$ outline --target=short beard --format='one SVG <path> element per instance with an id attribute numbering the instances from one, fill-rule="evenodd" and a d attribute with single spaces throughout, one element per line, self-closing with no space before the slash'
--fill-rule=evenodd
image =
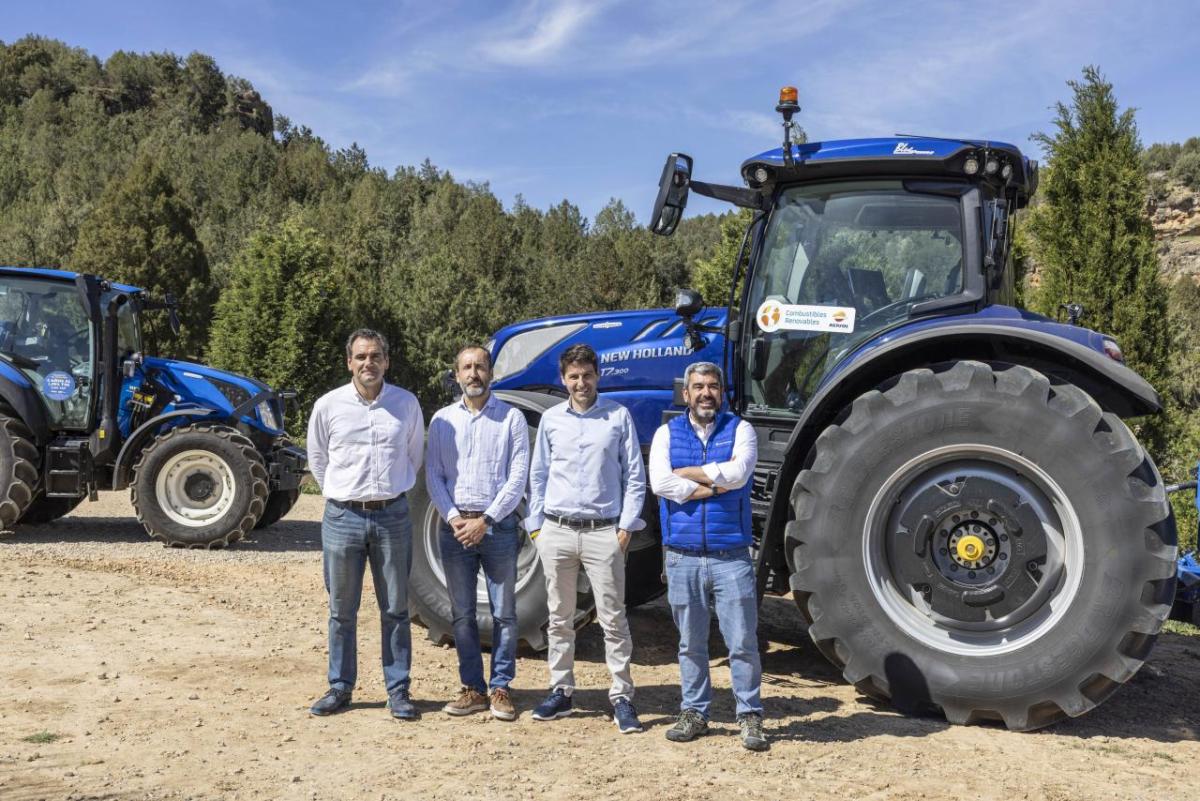
<path id="1" fill-rule="evenodd" d="M 714 420 L 717 412 L 715 408 L 708 410 L 697 406 L 691 410 L 694 418 L 699 421 L 706 422 Z"/>
<path id="2" fill-rule="evenodd" d="M 479 386 L 469 385 L 460 385 L 465 396 L 472 398 L 476 398 L 481 396 L 486 393 L 488 389 L 488 385 L 484 384 Z"/>

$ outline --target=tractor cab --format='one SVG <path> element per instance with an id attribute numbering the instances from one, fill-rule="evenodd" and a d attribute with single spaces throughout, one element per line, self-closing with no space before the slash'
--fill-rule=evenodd
<path id="1" fill-rule="evenodd" d="M 276 392 L 259 381 L 198 364 L 145 355 L 142 324 L 146 312 L 165 309 L 171 329 L 179 333 L 174 298 L 154 299 L 137 287 L 114 283 L 92 275 L 48 269 L 0 267 L 0 527 L 54 520 L 100 490 L 133 488 L 133 503 L 150 535 L 170 544 L 211 547 L 235 541 L 252 527 L 270 525 L 294 504 L 306 460 L 303 451 L 289 444 L 284 427 L 284 402 L 295 393 Z"/>
<path id="2" fill-rule="evenodd" d="M 736 303 L 741 321 L 731 326 L 731 389 L 736 408 L 751 418 L 796 421 L 819 388 L 864 344 L 886 341 L 888 332 L 924 318 L 972 314 L 994 305 L 1010 306 L 1015 295 L 1012 271 L 1006 269 L 1012 234 L 1011 215 L 1026 204 L 1037 187 L 1037 166 L 1012 145 L 986 141 L 904 136 L 795 144 L 788 132 L 783 146 L 746 159 L 740 170 L 746 188 L 694 181 L 690 156 L 671 153 L 663 171 L 650 229 L 659 234 L 673 232 L 691 190 L 756 211 L 742 247 L 751 268 Z M 789 127 L 796 106 L 794 89 L 785 88 L 778 109 Z"/>
<path id="3" fill-rule="evenodd" d="M 97 335 L 74 284 L 46 276 L 37 271 L 27 271 L 22 274 L 0 273 L 0 355 L 19 371 L 44 400 L 49 428 L 56 430 L 86 430 L 91 420 L 96 381 Z"/>

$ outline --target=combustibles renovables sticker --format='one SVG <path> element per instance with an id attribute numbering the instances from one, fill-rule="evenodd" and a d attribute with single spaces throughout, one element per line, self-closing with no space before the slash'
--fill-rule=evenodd
<path id="1" fill-rule="evenodd" d="M 852 307 L 805 305 L 789 305 L 769 298 L 761 304 L 756 314 L 756 321 L 761 330 L 768 333 L 781 330 L 824 331 L 840 333 L 849 333 L 854 331 L 856 309 Z"/>
<path id="2" fill-rule="evenodd" d="M 46 398 L 57 401 L 64 401 L 73 396 L 76 390 L 76 383 L 74 377 L 69 373 L 62 371 L 55 371 L 46 375 L 43 380 L 43 393 Z"/>

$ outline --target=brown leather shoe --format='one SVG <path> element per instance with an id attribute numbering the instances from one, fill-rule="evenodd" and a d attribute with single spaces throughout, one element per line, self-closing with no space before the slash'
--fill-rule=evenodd
<path id="1" fill-rule="evenodd" d="M 508 690 L 504 688 L 498 688 L 493 690 L 490 696 L 490 709 L 491 713 L 495 718 L 506 721 L 511 721 L 516 719 L 517 715 L 515 707 L 512 701 Z"/>
<path id="2" fill-rule="evenodd" d="M 443 711 L 453 716 L 464 716 L 488 709 L 488 698 L 471 687 L 463 687 L 456 699 L 448 703 L 443 707 Z"/>

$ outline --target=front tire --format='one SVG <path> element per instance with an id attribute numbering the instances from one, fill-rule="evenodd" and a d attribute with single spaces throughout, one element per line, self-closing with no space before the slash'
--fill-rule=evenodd
<path id="1" fill-rule="evenodd" d="M 826 429 L 817 440 L 812 466 L 798 475 L 791 497 L 795 519 L 785 529 L 795 595 L 815 644 L 860 691 L 914 713 L 942 712 L 952 724 L 1001 719 L 1011 730 L 1034 729 L 1090 710 L 1132 677 L 1145 660 L 1170 609 L 1175 580 L 1176 536 L 1158 469 L 1120 419 L 1105 412 L 1083 391 L 1025 367 L 959 362 L 940 372 L 925 369 L 906 372 L 886 391 L 871 391 L 856 399 L 844 420 Z"/>
<path id="2" fill-rule="evenodd" d="M 145 448 L 135 466 L 131 497 L 138 518 L 151 537 L 171 546 L 210 548 L 222 547 L 241 539 L 262 516 L 268 495 L 267 472 L 262 458 L 250 440 L 235 429 L 226 426 L 198 423 L 169 429 Z"/>

